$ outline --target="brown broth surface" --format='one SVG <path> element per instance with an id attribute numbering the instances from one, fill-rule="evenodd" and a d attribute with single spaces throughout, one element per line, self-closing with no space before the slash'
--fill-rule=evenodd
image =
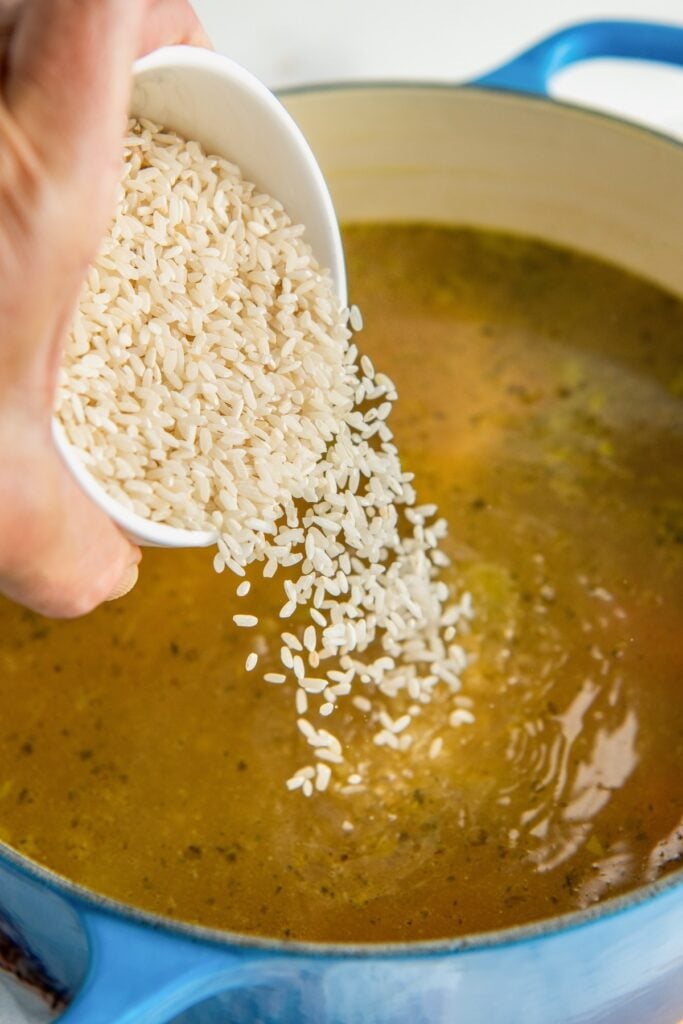
<path id="1" fill-rule="evenodd" d="M 438 699 L 417 720 L 415 746 L 404 754 L 373 746 L 361 713 L 342 704 L 331 724 L 345 745 L 349 773 L 361 765 L 369 782 L 364 791 L 304 797 L 286 792 L 284 780 L 309 757 L 296 729 L 293 690 L 263 682 L 263 672 L 277 670 L 280 590 L 257 579 L 249 599 L 236 599 L 233 579 L 213 574 L 209 552 L 146 552 L 140 584 L 131 596 L 78 622 L 53 623 L 0 600 L 0 838 L 33 859 L 103 893 L 157 912 L 231 930 L 305 939 L 370 941 L 437 938 L 508 926 L 580 908 L 681 867 L 683 860 L 683 409 L 683 305 L 657 289 L 608 266 L 531 241 L 478 232 L 420 227 L 352 227 L 345 232 L 352 295 L 365 314 L 361 346 L 399 385 L 393 426 L 422 501 L 436 501 L 449 521 L 454 588 L 471 590 L 477 615 L 466 644 L 477 658 L 464 674 L 464 692 L 475 700 L 476 724 L 452 729 L 445 722 L 450 704 Z M 263 654 L 256 673 L 243 668 L 253 635 L 231 624 L 235 611 L 259 612 Z M 440 757 L 430 761 L 426 752 L 435 735 L 445 740 Z"/>

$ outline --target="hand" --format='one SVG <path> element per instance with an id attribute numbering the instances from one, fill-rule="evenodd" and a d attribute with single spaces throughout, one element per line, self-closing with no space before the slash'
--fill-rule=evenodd
<path id="1" fill-rule="evenodd" d="M 75 484 L 52 443 L 51 425 L 55 383 L 63 346 L 84 277 L 111 216 L 118 177 L 133 58 L 161 45 L 182 42 L 208 44 L 199 22 L 185 0 L 0 0 L 0 367 L 0 592 L 48 616 L 69 617 L 87 613 L 103 601 L 123 594 L 135 584 L 141 554 Z"/>

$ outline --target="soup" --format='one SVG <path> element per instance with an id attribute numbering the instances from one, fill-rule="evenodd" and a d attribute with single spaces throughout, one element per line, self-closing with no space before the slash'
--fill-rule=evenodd
<path id="1" fill-rule="evenodd" d="M 528 240 L 472 231 L 414 226 L 361 226 L 345 231 L 352 294 L 366 316 L 361 346 L 400 388 L 392 424 L 407 468 L 416 471 L 419 500 L 438 503 L 449 523 L 453 586 L 472 593 L 476 615 L 465 643 L 474 659 L 462 678 L 477 720 L 452 729 L 445 722 L 450 705 L 437 694 L 412 726 L 416 741 L 407 753 L 374 746 L 360 710 L 343 702 L 334 714 L 334 732 L 343 740 L 348 778 L 360 769 L 365 784 L 338 787 L 309 799 L 287 792 L 283 782 L 306 755 L 304 739 L 296 732 L 293 688 L 265 684 L 262 674 L 278 669 L 280 590 L 255 577 L 249 608 L 259 607 L 259 672 L 243 670 L 254 634 L 234 629 L 232 615 L 244 610 L 206 551 L 146 552 L 140 585 L 130 597 L 77 622 L 52 623 L 4 601 L 0 604 L 0 831 L 5 843 L 81 884 L 151 911 L 234 931 L 310 940 L 369 941 L 439 938 L 515 925 L 585 907 L 673 871 L 683 863 L 683 702 L 681 698 L 683 541 L 683 304 L 648 284 L 601 263 Z"/>

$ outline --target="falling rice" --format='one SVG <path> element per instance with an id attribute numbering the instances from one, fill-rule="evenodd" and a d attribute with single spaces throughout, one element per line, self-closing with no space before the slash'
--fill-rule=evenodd
<path id="1" fill-rule="evenodd" d="M 404 472 L 389 424 L 396 388 L 356 346 L 351 332 L 363 327 L 359 309 L 340 307 L 330 275 L 318 266 L 299 226 L 292 223 L 280 204 L 243 179 L 236 166 L 145 120 L 132 120 L 125 141 L 125 165 L 114 219 L 83 289 L 61 368 L 57 415 L 87 469 L 117 502 L 145 518 L 172 526 L 217 532 L 214 568 L 241 576 L 257 562 L 267 578 L 284 568 L 282 620 L 303 612 L 311 623 L 282 633 L 282 673 L 265 673 L 266 683 L 294 682 L 299 731 L 309 746 L 312 763 L 293 773 L 286 786 L 307 796 L 344 782 L 344 752 L 335 735 L 313 724 L 317 715 L 332 723 L 338 702 L 349 700 L 364 714 L 376 744 L 401 752 L 411 747 L 413 714 L 391 715 L 391 706 L 428 704 L 436 687 L 457 695 L 468 658 L 456 638 L 474 612 L 467 592 L 454 601 L 441 575 L 450 562 L 441 547 L 448 528 L 434 505 L 417 506 L 412 474 Z M 474 720 L 471 711 L 455 704 L 443 717 L 456 727 Z M 259 623 L 256 615 L 233 615 L 234 625 L 251 629 Z M 428 754 L 437 758 L 443 744 L 435 738 Z M 244 579 L 236 593 L 245 599 L 250 587 Z M 257 653 L 248 656 L 245 669 L 254 671 Z"/>
<path id="2" fill-rule="evenodd" d="M 258 624 L 258 619 L 255 615 L 241 614 L 237 614 L 233 616 L 233 620 L 236 626 L 244 628 L 252 628 Z"/>

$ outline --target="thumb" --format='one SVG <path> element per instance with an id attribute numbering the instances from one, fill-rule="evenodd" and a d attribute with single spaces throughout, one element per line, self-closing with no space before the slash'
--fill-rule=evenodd
<path id="1" fill-rule="evenodd" d="M 89 500 L 69 473 L 55 449 L 44 447 L 19 453 L 13 467 L 11 456 L 0 477 L 0 498 L 6 498 L 0 509 L 3 549 L 0 553 L 0 590 L 13 599 L 45 615 L 60 618 L 69 618 L 88 613 L 104 601 L 122 596 L 135 585 L 141 553 L 97 506 Z"/>

